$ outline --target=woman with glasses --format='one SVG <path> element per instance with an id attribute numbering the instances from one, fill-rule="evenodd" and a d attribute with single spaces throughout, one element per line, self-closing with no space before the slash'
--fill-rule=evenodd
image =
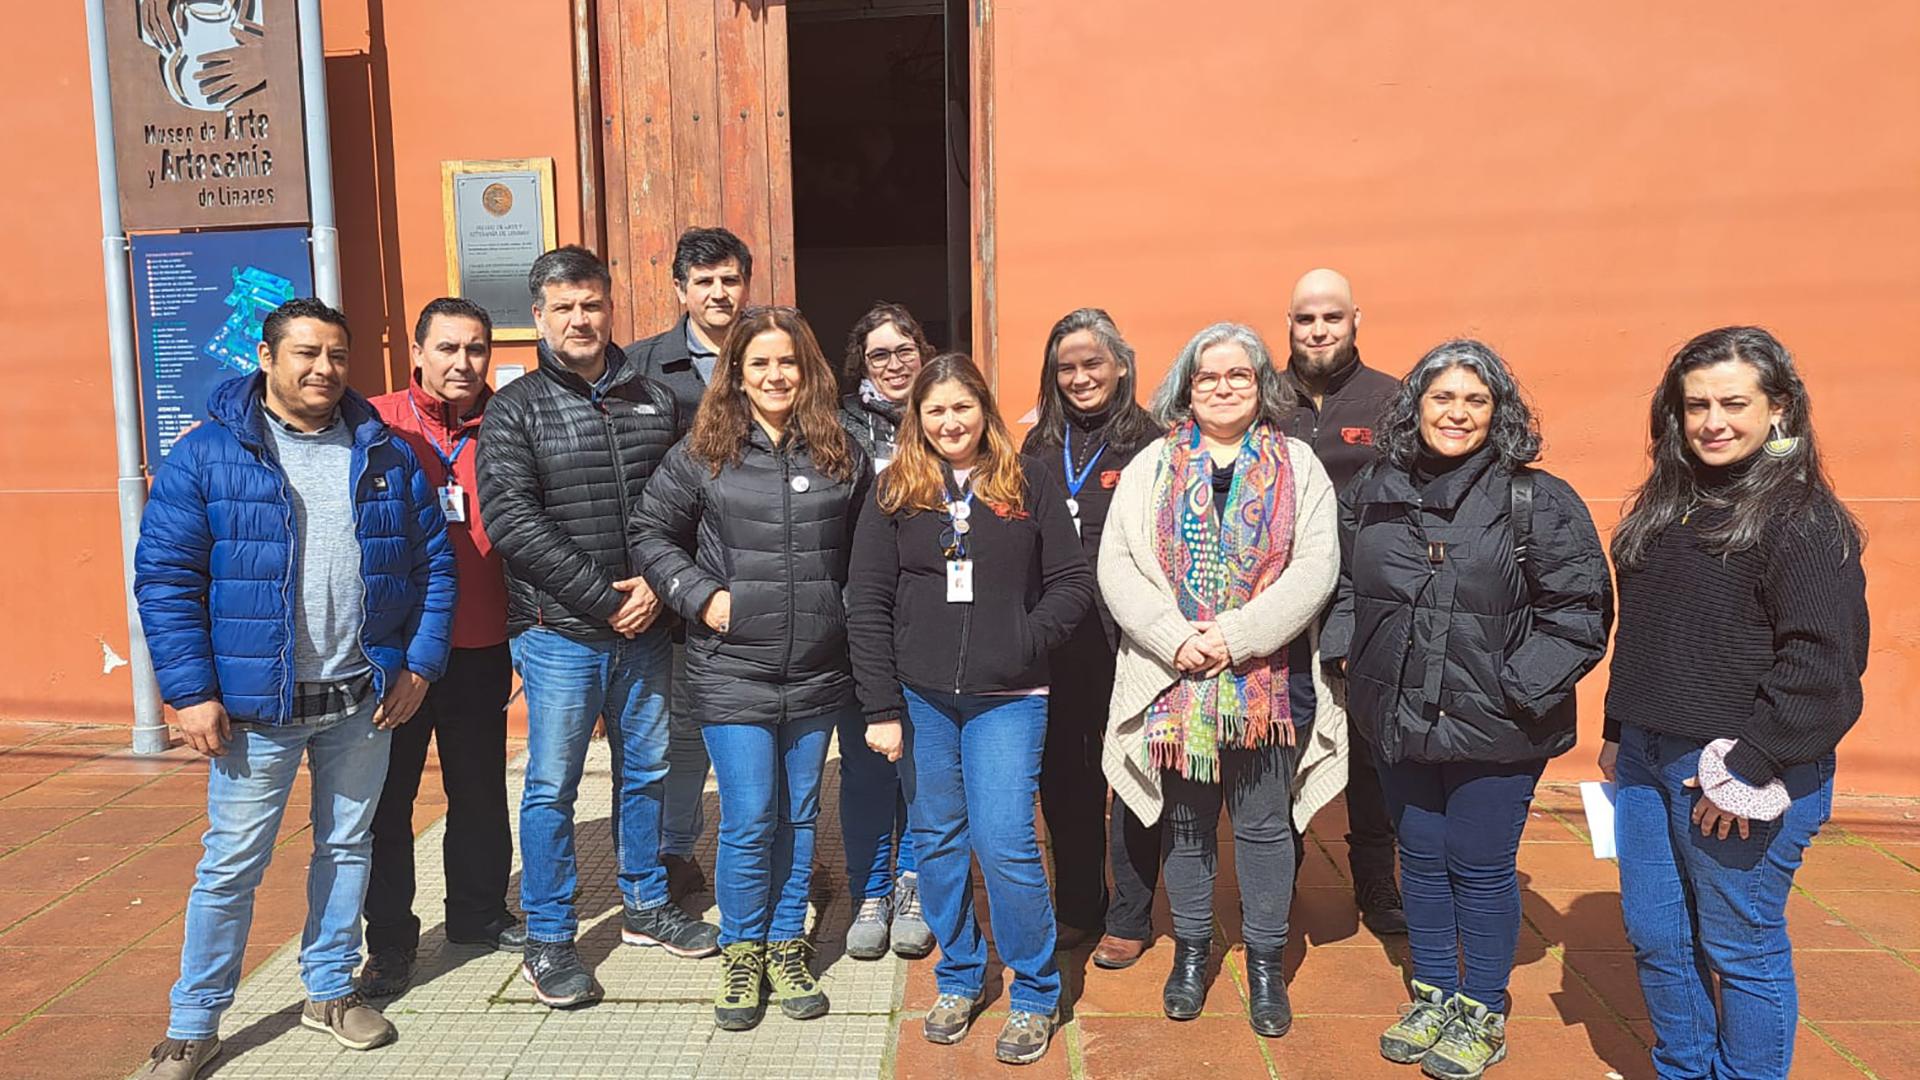
<path id="1" fill-rule="evenodd" d="M 1094 608 L 1049 660 L 1055 676 L 1049 691 L 1047 733 L 1040 780 L 1041 805 L 1053 856 L 1058 948 L 1067 951 L 1099 937 L 1092 961 L 1103 968 L 1125 968 L 1139 959 L 1151 937 L 1151 901 L 1158 880 L 1161 832 L 1142 825 L 1117 797 L 1112 806 L 1114 896 L 1110 905 L 1107 887 L 1108 787 L 1101 767 L 1101 751 L 1113 681 L 1119 632 L 1097 594 Z M 1024 441 L 1022 453 L 1041 465 L 1062 494 L 1090 562 L 1096 558 L 1113 493 L 1123 467 L 1163 430 L 1134 398 L 1135 354 L 1105 310 L 1083 307 L 1059 319 L 1048 336 L 1040 379 L 1037 422 Z"/>
<path id="2" fill-rule="evenodd" d="M 879 301 L 854 325 L 848 334 L 844 375 L 856 383 L 856 391 L 843 397 L 840 412 L 842 424 L 867 453 L 876 471 L 884 470 L 896 455 L 896 434 L 911 385 L 924 360 L 933 355 L 921 325 L 903 305 Z"/>
<path id="3" fill-rule="evenodd" d="M 973 906 L 972 860 L 978 859 L 985 881 L 996 947 L 1011 975 L 1010 1014 L 995 1046 L 1002 1062 L 1027 1063 L 1045 1055 L 1057 1018 L 1061 978 L 1055 962 L 1055 925 L 1032 812 L 1047 720 L 1048 652 L 1063 644 L 1091 607 L 1094 585 L 1064 501 L 1043 468 L 1019 456 L 980 371 L 964 355 L 948 354 L 930 360 L 913 381 L 894 464 L 877 479 L 857 531 L 849 591 L 849 638 L 870 747 L 901 764 L 926 916 L 941 947 L 935 973 L 939 997 L 924 1019 L 923 1037 L 947 1045 L 963 1038 L 982 1002 L 988 958 Z"/>
<path id="4" fill-rule="evenodd" d="M 753 1028 L 764 1014 L 766 984 L 788 1018 L 803 1020 L 825 1015 L 829 1003 L 810 968 L 813 946 L 805 935 L 821 777 L 834 724 L 856 710 L 842 603 L 855 516 L 866 500 L 871 477 L 864 455 L 837 422 L 833 374 L 803 317 L 791 307 L 760 308 L 743 311 L 729 334 L 687 437 L 669 451 L 628 522 L 633 561 L 655 590 L 686 621 L 688 697 L 714 768 L 721 801 L 715 891 L 720 908 L 721 984 L 715 1000 L 715 1023 L 725 1031 Z"/>
<path id="5" fill-rule="evenodd" d="M 1805 850 L 1832 810 L 1836 746 L 1860 716 L 1869 637 L 1862 531 L 1827 479 L 1812 427 L 1808 391 L 1784 344 L 1758 327 L 1725 327 L 1688 341 L 1670 363 L 1652 402 L 1652 466 L 1615 533 L 1612 550 L 1619 572 L 1620 624 L 1610 669 L 1601 770 L 1618 784 L 1616 823 L 1624 921 L 1656 1040 L 1651 1056 L 1658 1077 L 1788 1077 L 1799 1017 L 1785 906 Z"/>
<path id="6" fill-rule="evenodd" d="M 1380 455 L 1341 495 L 1342 576 L 1338 597 L 1322 638 L 1323 656 L 1344 667 L 1349 711 L 1369 730 L 1397 839 L 1412 962 L 1412 1002 L 1380 1039 L 1382 1055 L 1443 1080 L 1476 1077 L 1506 1056 L 1507 989 L 1522 915 L 1515 859 L 1533 793 L 1547 760 L 1572 748 L 1576 739 L 1574 687 L 1604 654 L 1613 607 L 1607 562 L 1585 504 L 1566 482 L 1530 466 L 1541 450 L 1537 425 L 1505 361 L 1480 341 L 1453 340 L 1432 349 L 1415 365 L 1376 431 Z"/>
<path id="7" fill-rule="evenodd" d="M 864 722 L 856 714 L 845 721 L 837 732 L 840 748 L 840 820 L 854 915 L 844 943 L 848 956 L 864 960 L 880 959 L 890 950 L 904 958 L 922 958 L 931 951 L 934 937 L 924 918 L 919 893 L 917 864 L 897 765 L 866 747 Z M 840 422 L 866 453 L 876 472 L 886 469 L 896 455 L 896 433 L 907 396 L 924 358 L 932 355 L 921 326 L 903 306 L 882 301 L 853 326 L 847 341 L 845 375 L 858 381 L 857 391 L 841 399 Z"/>
<path id="8" fill-rule="evenodd" d="M 1211 944 L 1218 822 L 1224 808 L 1232 824 L 1246 955 L 1250 1024 L 1262 1036 L 1284 1036 L 1293 1021 L 1281 967 L 1296 868 L 1292 814 L 1296 747 L 1305 743 L 1293 720 L 1293 676 L 1312 677 L 1312 652 L 1298 649 L 1332 592 L 1338 571 L 1335 499 L 1329 478 L 1307 445 L 1283 435 L 1296 395 L 1257 334 L 1243 325 L 1219 323 L 1202 330 L 1184 348 L 1154 397 L 1153 414 L 1169 431 L 1123 470 L 1109 512 L 1099 560 L 1100 589 L 1122 634 L 1104 754 L 1105 772 L 1117 796 L 1148 825 L 1166 817 L 1165 881 L 1174 928 L 1174 956 L 1162 997 L 1166 1016 L 1187 1021 L 1202 1012 Z"/>

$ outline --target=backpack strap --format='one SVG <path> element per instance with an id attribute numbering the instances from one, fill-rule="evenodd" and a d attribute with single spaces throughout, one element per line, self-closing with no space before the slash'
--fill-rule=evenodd
<path id="1" fill-rule="evenodd" d="M 1510 512 L 1509 523 L 1513 544 L 1513 552 L 1516 563 L 1525 564 L 1532 530 L 1535 475 L 1532 470 L 1524 467 L 1515 471 L 1510 480 Z"/>

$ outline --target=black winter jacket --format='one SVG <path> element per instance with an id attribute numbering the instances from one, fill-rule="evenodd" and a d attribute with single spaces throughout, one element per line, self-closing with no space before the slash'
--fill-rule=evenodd
<path id="1" fill-rule="evenodd" d="M 839 413 L 841 425 L 861 447 L 871 461 L 877 462 L 890 462 L 897 454 L 897 430 L 900 420 L 899 408 L 888 410 L 867 401 L 857 392 L 843 397 Z"/>
<path id="2" fill-rule="evenodd" d="M 811 717 L 843 708 L 854 700 L 842 597 L 856 519 L 871 483 L 871 467 L 856 449 L 854 479 L 842 483 L 820 473 L 797 435 L 776 446 L 756 423 L 747 438 L 741 461 L 716 474 L 689 454 L 685 440 L 672 448 L 628 524 L 634 563 L 664 601 L 687 621 L 687 671 L 694 717 L 704 723 L 776 723 Z M 729 629 L 723 634 L 711 630 L 701 617 L 710 599 L 724 588 L 730 595 Z"/>
<path id="3" fill-rule="evenodd" d="M 688 317 L 683 314 L 665 331 L 629 345 L 624 351 L 627 360 L 643 375 L 668 388 L 677 403 L 678 435 L 683 437 L 691 428 L 706 386 L 693 362 L 688 343 Z"/>
<path id="4" fill-rule="evenodd" d="M 850 575 L 848 632 L 860 700 L 869 722 L 897 719 L 905 707 L 901 684 L 950 693 L 977 694 L 1048 686 L 1048 651 L 1062 645 L 1091 607 L 1096 586 L 1060 494 L 1039 464 L 1022 458 L 1027 493 L 1022 511 L 1004 517 L 976 498 L 967 541 L 973 568 L 974 603 L 948 603 L 945 559 L 942 553 L 943 514 L 905 510 L 889 515 L 877 508 L 877 483 L 859 519 Z"/>
<path id="5" fill-rule="evenodd" d="M 509 635 L 540 625 L 580 640 L 609 639 L 616 635 L 608 621 L 627 598 L 612 583 L 636 575 L 626 550 L 625 523 L 676 436 L 676 406 L 669 390 L 644 376 L 612 346 L 606 352 L 612 381 L 601 395 L 540 344 L 538 368 L 496 393 L 487 407 L 477 465 L 486 534 L 506 562 Z"/>
<path id="6" fill-rule="evenodd" d="M 1508 763 L 1544 759 L 1570 750 L 1576 740 L 1574 686 L 1604 654 L 1613 611 L 1609 566 L 1585 505 L 1566 482 L 1536 469 L 1531 534 L 1524 564 L 1516 562 L 1510 518 L 1510 477 L 1487 449 L 1419 490 L 1410 473 L 1383 460 L 1358 476 L 1341 498 L 1342 571 L 1333 610 L 1321 639 L 1323 660 L 1345 659 L 1349 707 L 1385 761 Z"/>

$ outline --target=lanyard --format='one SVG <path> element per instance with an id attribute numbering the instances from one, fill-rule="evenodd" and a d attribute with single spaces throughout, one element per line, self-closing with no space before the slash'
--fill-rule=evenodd
<path id="1" fill-rule="evenodd" d="M 445 450 L 440 441 L 427 427 L 426 423 L 416 404 L 409 394 L 408 403 L 423 433 L 449 473 L 449 481 L 455 463 L 471 438 L 471 432 L 464 435 L 458 440 L 450 454 Z"/>
<path id="2" fill-rule="evenodd" d="M 1106 447 L 1104 443 L 1096 450 L 1082 469 L 1076 471 L 1073 464 L 1070 448 L 1071 440 L 1071 424 L 1063 431 L 1063 467 L 1070 499 L 1077 500 L 1077 495 L 1091 475 Z"/>

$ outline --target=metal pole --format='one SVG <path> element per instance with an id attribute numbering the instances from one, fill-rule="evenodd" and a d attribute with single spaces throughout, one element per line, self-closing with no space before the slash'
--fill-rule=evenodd
<path id="1" fill-rule="evenodd" d="M 143 462 L 142 429 L 127 239 L 122 224 L 109 76 L 104 0 L 87 0 L 86 11 L 103 238 L 102 247 L 108 320 L 110 369 L 115 427 L 117 489 L 134 708 L 133 749 L 136 754 L 155 754 L 167 750 L 170 740 L 133 590 L 135 551 L 148 490 Z"/>
<path id="2" fill-rule="evenodd" d="M 310 241 L 316 297 L 337 309 L 343 306 L 335 218 L 329 118 L 324 65 L 323 32 L 320 0 L 299 0 L 297 8 L 302 91 L 311 221 Z"/>

